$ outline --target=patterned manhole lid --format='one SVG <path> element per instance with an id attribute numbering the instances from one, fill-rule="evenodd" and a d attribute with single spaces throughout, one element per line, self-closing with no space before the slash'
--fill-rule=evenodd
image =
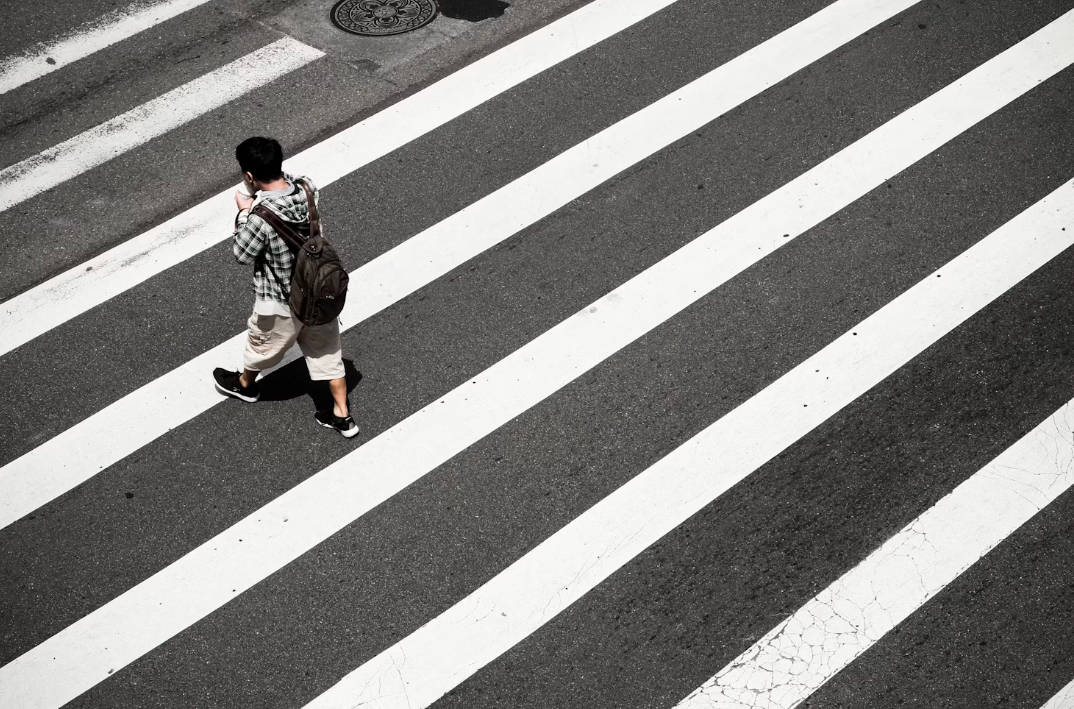
<path id="1" fill-rule="evenodd" d="M 438 10 L 435 0 L 341 0 L 332 8 L 331 15 L 332 22 L 345 31 L 364 36 L 380 36 L 402 33 L 421 27 L 434 19 Z"/>

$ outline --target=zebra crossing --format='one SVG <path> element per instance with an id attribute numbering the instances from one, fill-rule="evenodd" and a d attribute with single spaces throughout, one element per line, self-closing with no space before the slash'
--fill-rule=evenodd
<path id="1" fill-rule="evenodd" d="M 149 29 L 172 17 L 204 4 L 208 0 L 167 0 L 162 2 L 141 6 L 136 5 L 113 11 L 62 36 L 48 42 L 43 42 L 20 54 L 6 56 L 0 63 L 0 93 L 5 93 L 132 36 Z"/>
<path id="2" fill-rule="evenodd" d="M 1074 157 L 1056 140 L 1069 134 L 1074 55 L 1074 8 L 1063 2 L 922 5 L 908 0 L 838 0 L 766 13 L 743 7 L 713 23 L 777 23 L 764 36 L 682 34 L 712 2 L 593 1 L 297 154 L 288 166 L 323 185 L 331 238 L 361 257 L 342 325 L 362 381 L 352 394 L 364 431 L 356 449 L 314 436 L 294 354 L 264 381 L 271 405 L 218 407 L 207 374 L 237 357 L 242 336 L 231 336 L 240 307 L 204 293 L 226 255 L 229 189 L 4 301 L 0 370 L 12 386 L 0 471 L 0 553 L 4 558 L 0 706 L 642 706 L 743 707 L 944 705 L 1072 706 L 1074 581 L 1061 564 L 1070 541 L 1071 376 L 1064 282 L 1074 230 Z M 614 106 L 598 125 L 575 125 L 551 153 L 509 156 L 512 170 L 491 167 L 462 205 L 446 186 L 444 214 L 383 216 L 401 223 L 389 241 L 369 234 L 378 219 L 353 206 L 383 168 L 408 177 L 435 140 L 478 142 L 492 110 L 513 117 L 558 98 L 584 65 L 617 73 L 604 55 L 647 57 L 657 36 L 702 45 L 733 42 L 749 45 L 659 92 L 637 107 Z M 27 424 L 56 388 L 34 386 L 44 361 L 82 358 L 101 369 L 69 382 L 80 404 Z M 74 175 L 19 193 L 22 167 L 0 165 L 12 212 Z M 123 308 L 149 296 L 153 338 L 133 337 Z M 1 64 L 4 81 L 32 82 L 40 49 Z M 110 40 L 82 41 L 83 53 L 134 36 L 106 18 Z M 929 54 L 908 43 L 929 29 L 951 53 Z M 982 620 L 973 603 L 1008 592 Z M 161 21 L 197 4 L 159 3 Z M 806 145 L 816 130 L 840 134 L 826 145 Z M 538 112 L 524 134 L 553 130 Z M 329 59 L 304 44 L 301 64 Z"/>
<path id="3" fill-rule="evenodd" d="M 871 14 L 855 15 L 856 6 L 834 4 L 811 24 L 802 23 L 759 50 L 752 66 L 724 66 L 563 153 L 547 163 L 366 264 L 353 275 L 365 288 L 357 316 L 353 305 L 342 314 L 344 328 L 364 320 L 549 214 L 660 148 L 703 125 L 775 79 L 764 71 L 774 55 L 787 57 L 789 47 L 806 53 L 802 65 L 810 58 L 907 5 L 907 0 L 876 4 Z M 190 363 L 145 387 L 0 470 L 7 504 L 0 525 L 11 522 L 176 426 L 221 401 L 212 391 L 208 373 L 215 366 L 229 366 L 228 356 L 241 349 L 241 333 Z M 96 456 L 68 462 L 66 452 L 73 445 L 95 450 Z M 778 229 L 801 232 L 800 224 L 758 224 L 773 233 Z M 752 79 L 742 96 L 735 96 L 733 83 L 745 75 Z M 41 469 L 59 472 L 64 477 L 54 483 L 32 473 Z M 823 29 L 832 33 L 835 39 L 827 46 L 816 42 Z M 101 440 L 114 440 L 118 450 L 88 443 Z M 199 397 L 197 403 L 175 395 L 178 390 Z M 131 420 L 144 421 L 148 431 L 132 427 Z M 798 64 L 776 66 L 782 76 Z M 168 405 L 178 408 L 174 416 L 162 415 Z M 811 196 L 798 194 L 793 199 L 809 202 Z M 122 426 L 123 436 L 109 436 Z M 152 418 L 137 414 L 154 411 Z M 854 163 L 857 154 L 844 159 Z"/>
<path id="4" fill-rule="evenodd" d="M 191 82 L 43 152 L 0 171 L 0 178 L 6 193 L 0 205 L 2 211 L 41 192 L 54 187 L 124 152 L 187 122 L 192 118 L 256 89 L 286 73 L 322 56 L 322 52 L 288 38 L 284 38 Z"/>
<path id="5" fill-rule="evenodd" d="M 384 155 L 534 75 L 670 4 L 671 0 L 653 2 L 610 3 L 598 1 L 581 9 L 577 14 L 473 64 L 416 94 L 288 160 L 285 167 L 297 174 L 316 170 L 323 186 Z M 217 225 L 230 214 L 233 189 L 228 189 L 211 201 L 206 201 L 177 217 L 6 302 L 0 314 L 6 335 L 0 342 L 0 351 L 5 352 L 124 291 L 221 241 Z M 154 265 L 131 274 L 124 264 L 149 259 Z M 312 59 L 317 51 L 291 43 L 284 47 Z M 54 178 L 55 182 L 72 177 L 71 170 Z M 15 180 L 21 180 L 23 171 L 12 168 Z M 0 184 L 9 185 L 0 174 Z"/>

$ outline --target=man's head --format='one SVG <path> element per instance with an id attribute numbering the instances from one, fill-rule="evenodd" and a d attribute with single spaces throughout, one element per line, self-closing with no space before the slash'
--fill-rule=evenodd
<path id="1" fill-rule="evenodd" d="M 275 139 L 260 137 L 253 137 L 245 140 L 236 147 L 236 156 L 246 181 L 252 184 L 257 183 L 268 183 L 280 178 L 282 174 L 283 151 L 279 143 Z"/>

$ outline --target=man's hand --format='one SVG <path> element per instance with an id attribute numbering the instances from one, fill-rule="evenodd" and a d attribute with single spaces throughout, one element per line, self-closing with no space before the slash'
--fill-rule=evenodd
<path id="1" fill-rule="evenodd" d="M 235 192 L 235 201 L 239 210 L 251 209 L 254 199 L 251 197 L 238 190 Z"/>

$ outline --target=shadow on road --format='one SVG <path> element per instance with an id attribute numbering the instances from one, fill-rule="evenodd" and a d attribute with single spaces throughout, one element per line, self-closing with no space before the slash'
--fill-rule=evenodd
<path id="1" fill-rule="evenodd" d="M 332 398 L 326 381 L 315 382 L 311 380 L 304 359 L 298 359 L 264 377 L 259 383 L 262 401 L 280 401 L 294 399 L 307 394 L 313 401 L 316 410 L 320 411 L 332 406 Z M 352 360 L 344 358 L 348 395 L 354 390 L 362 379 L 362 375 L 356 368 Z"/>
<path id="2" fill-rule="evenodd" d="M 459 19 L 471 22 L 477 22 L 487 19 L 501 17 L 510 4 L 499 0 L 438 0 L 440 14 L 453 19 Z"/>

